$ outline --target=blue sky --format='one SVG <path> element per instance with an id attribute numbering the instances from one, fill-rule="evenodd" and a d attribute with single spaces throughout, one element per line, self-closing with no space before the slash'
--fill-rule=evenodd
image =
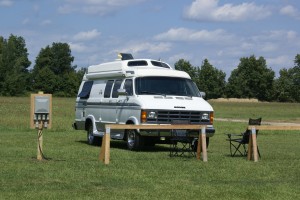
<path id="1" fill-rule="evenodd" d="M 232 70 L 236 68 L 241 57 L 262 56 L 266 59 L 267 65 L 275 71 L 277 77 L 280 69 L 293 67 L 295 55 L 300 54 L 300 0 L 294 0 L 178 0 L 61 0 L 0 0 L 0 35 L 7 39 L 10 34 L 21 36 L 25 39 L 30 59 L 33 64 L 39 51 L 54 42 L 63 42 L 69 44 L 75 59 L 73 64 L 82 67 L 109 61 L 116 59 L 118 52 L 132 53 L 135 58 L 147 58 L 160 59 L 172 65 L 181 58 L 188 60 L 194 66 L 200 66 L 206 57 L 213 66 L 225 72 L 228 78 Z"/>

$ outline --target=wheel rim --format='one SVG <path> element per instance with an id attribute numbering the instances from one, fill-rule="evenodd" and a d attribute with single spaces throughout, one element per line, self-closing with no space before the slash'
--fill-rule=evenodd
<path id="1" fill-rule="evenodd" d="M 88 140 L 89 144 L 92 144 L 94 139 L 93 132 L 92 133 L 92 128 L 91 126 L 88 132 Z"/>
<path id="2" fill-rule="evenodd" d="M 128 131 L 127 142 L 130 147 L 133 147 L 135 143 L 135 134 L 134 130 L 130 130 Z"/>

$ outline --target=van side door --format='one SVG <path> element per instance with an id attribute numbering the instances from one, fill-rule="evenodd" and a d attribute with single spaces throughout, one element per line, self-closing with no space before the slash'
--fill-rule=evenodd
<path id="1" fill-rule="evenodd" d="M 115 80 L 112 92 L 112 98 L 114 103 L 115 109 L 115 115 L 114 113 L 115 118 L 115 122 L 119 124 L 118 113 L 121 108 L 119 107 L 121 106 L 120 103 L 122 103 L 122 99 L 120 99 L 118 93 L 118 89 L 122 88 L 121 87 L 122 81 L 124 80 L 120 79 L 116 79 L 118 80 Z"/>
<path id="2" fill-rule="evenodd" d="M 78 95 L 76 100 L 75 113 L 75 121 L 77 128 L 77 129 L 82 130 L 86 129 L 85 128 L 86 113 L 87 101 L 90 96 L 90 93 L 93 85 L 93 81 L 86 81 L 82 83 L 81 89 Z"/>
<path id="3" fill-rule="evenodd" d="M 102 122 L 103 124 L 110 123 L 114 123 L 115 121 L 114 116 L 115 110 L 113 106 L 113 101 L 111 97 L 112 89 L 114 84 L 114 80 L 107 80 L 106 85 L 104 90 L 102 106 Z"/>
<path id="4" fill-rule="evenodd" d="M 134 115 L 134 109 L 132 100 L 133 92 L 133 80 L 131 79 L 125 79 L 124 83 L 122 88 L 126 90 L 126 95 L 121 94 L 123 95 L 118 96 L 117 109 L 116 115 L 116 119 L 117 123 L 124 124 L 126 123 L 129 118 L 129 117 Z"/>

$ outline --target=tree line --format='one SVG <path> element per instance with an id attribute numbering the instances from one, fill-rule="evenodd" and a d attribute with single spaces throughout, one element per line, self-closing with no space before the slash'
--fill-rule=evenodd
<path id="1" fill-rule="evenodd" d="M 266 61 L 263 57 L 257 58 L 253 55 L 249 57 L 245 57 L 241 58 L 237 68 L 232 71 L 227 82 L 226 79 L 226 74 L 220 70 L 211 65 L 207 59 L 204 60 L 201 66 L 192 66 L 189 61 L 181 59 L 175 63 L 175 69 L 186 71 L 192 78 L 200 90 L 206 92 L 207 99 L 220 98 L 255 98 L 261 101 L 295 102 L 300 102 L 300 54 L 296 54 L 294 62 L 294 67 L 288 69 L 284 68 L 280 70 L 278 78 L 275 78 L 275 72 L 267 66 Z"/>
<path id="2" fill-rule="evenodd" d="M 80 84 L 85 71 L 84 69 L 76 70 L 77 66 L 72 65 L 74 58 L 71 54 L 70 46 L 66 43 L 53 43 L 50 47 L 49 45 L 41 49 L 35 61 L 33 68 L 29 69 L 31 63 L 28 58 L 28 54 L 24 38 L 13 35 L 10 35 L 8 39 L 6 39 L 0 36 L 0 96 L 23 96 L 33 92 L 42 91 L 46 93 L 50 93 L 56 96 L 65 97 L 72 97 L 76 96 L 78 88 Z"/>
<path id="3" fill-rule="evenodd" d="M 21 36 L 10 35 L 8 39 L 0 36 L 0 96 L 23 96 L 33 92 L 42 91 L 61 97 L 75 97 L 82 78 L 86 69 L 84 68 L 77 70 L 77 66 L 72 65 L 74 58 L 71 53 L 70 46 L 66 43 L 53 43 L 41 49 L 36 59 L 32 69 L 29 69 L 31 65 L 31 61 L 29 61 L 25 40 Z M 279 77 L 275 79 L 275 72 L 267 66 L 266 61 L 263 57 L 257 58 L 253 55 L 241 58 L 239 64 L 231 73 L 226 82 L 226 74 L 209 63 L 208 59 L 204 59 L 201 66 L 193 66 L 189 61 L 182 59 L 178 60 L 175 64 L 175 69 L 184 71 L 188 73 L 201 91 L 205 91 L 207 99 L 220 98 L 255 98 L 262 101 L 300 102 L 300 54 L 296 54 L 294 62 L 294 67 L 288 69 L 284 68 L 280 70 Z"/>

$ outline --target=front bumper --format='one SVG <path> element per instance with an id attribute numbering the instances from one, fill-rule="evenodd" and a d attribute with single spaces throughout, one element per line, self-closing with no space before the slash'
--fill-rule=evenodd
<path id="1" fill-rule="evenodd" d="M 172 131 L 174 130 L 146 130 L 140 129 L 139 131 L 140 135 L 145 136 L 162 137 L 168 137 L 172 136 Z M 211 125 L 207 125 L 206 130 L 206 137 L 210 137 L 214 136 L 215 130 L 213 126 Z M 190 135 L 192 137 L 198 137 L 200 131 L 202 130 L 187 130 L 188 135 Z"/>

